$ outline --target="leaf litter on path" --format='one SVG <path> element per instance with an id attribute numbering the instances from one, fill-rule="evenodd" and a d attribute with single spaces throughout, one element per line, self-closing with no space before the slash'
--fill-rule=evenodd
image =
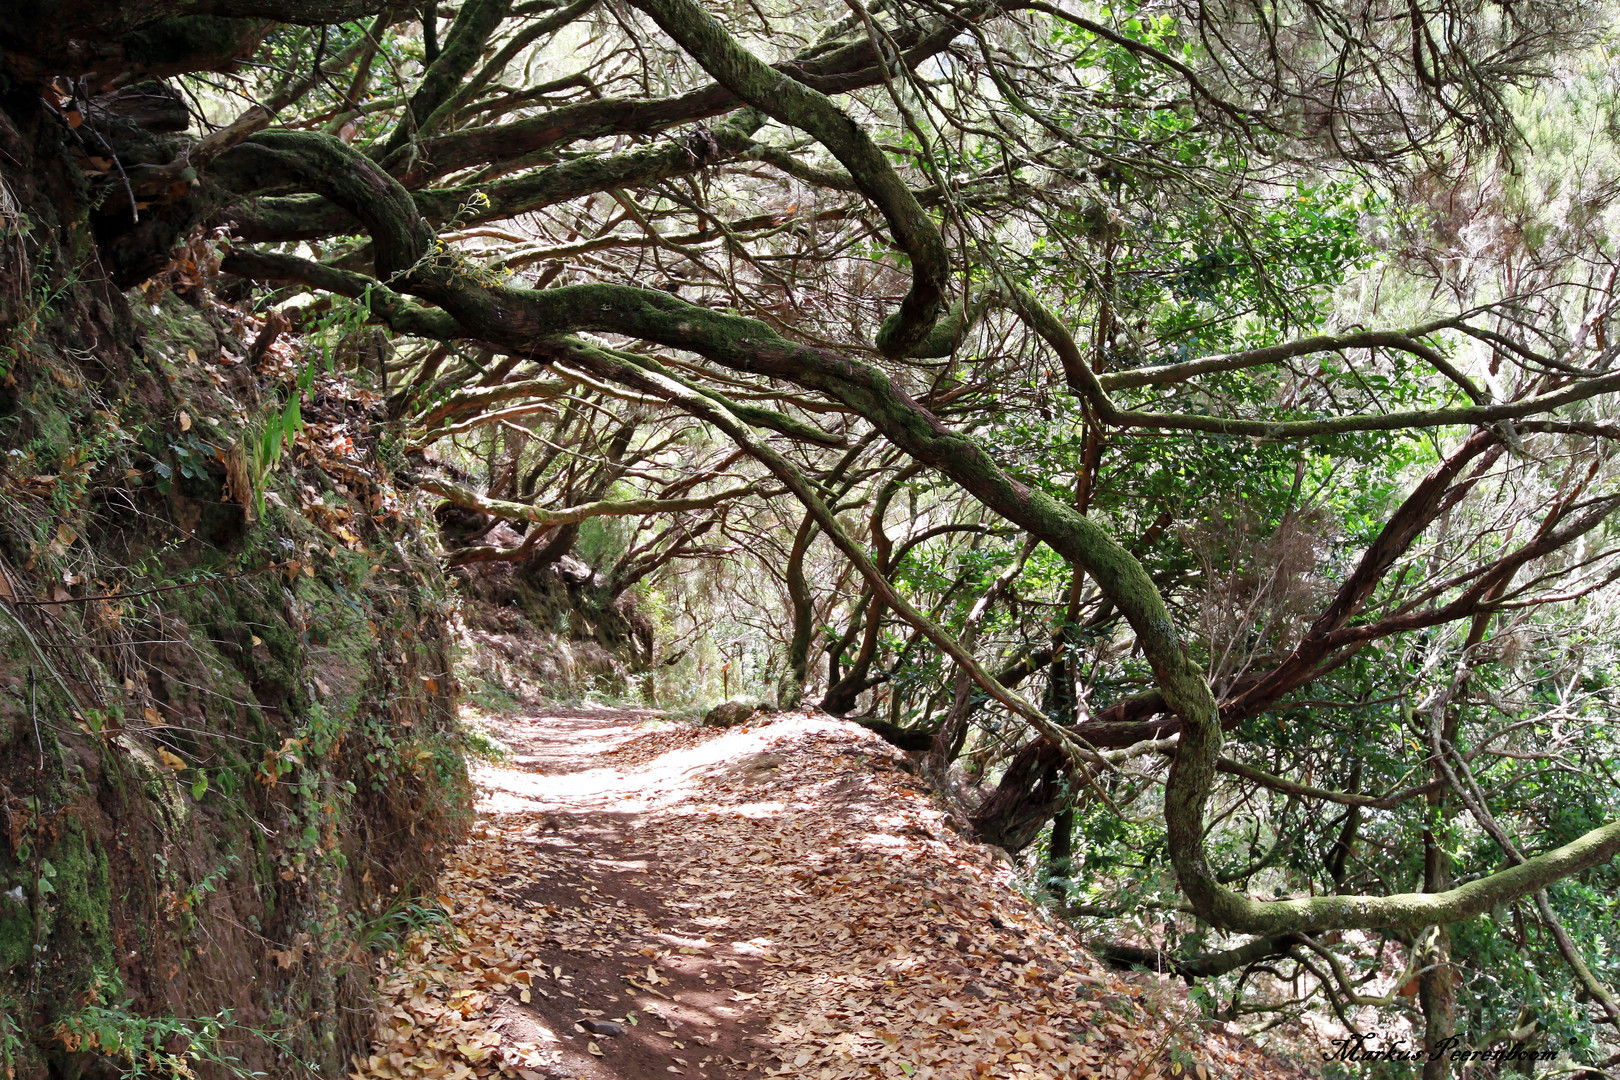
<path id="1" fill-rule="evenodd" d="M 1165 1077 L 1290 1077 L 1311 1075 L 1215 1026 L 1200 1024 L 1181 995 L 1152 979 L 1105 972 L 1068 931 L 1015 891 L 1007 865 L 949 830 L 929 791 L 900 768 L 903 756 L 853 723 L 793 714 L 728 732 L 673 726 L 644 730 L 647 712 L 553 708 L 532 715 L 485 720 L 515 752 L 510 766 L 479 768 L 480 822 L 443 870 L 440 896 L 455 933 L 417 935 L 379 980 L 381 1007 L 371 1055 L 355 1060 L 352 1080 L 407 1077 L 632 1080 L 657 1077 L 958 1078 L 1149 1080 Z"/>

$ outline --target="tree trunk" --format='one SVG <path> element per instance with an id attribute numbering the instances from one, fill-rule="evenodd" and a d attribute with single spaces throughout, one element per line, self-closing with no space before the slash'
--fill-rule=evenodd
<path id="1" fill-rule="evenodd" d="M 1073 830 L 1075 814 L 1072 806 L 1054 815 L 1048 855 L 1048 890 L 1054 899 L 1061 903 L 1067 900 L 1069 889 L 1069 880 L 1072 875 L 1072 856 Z"/>
<path id="2" fill-rule="evenodd" d="M 796 709 L 802 701 L 808 676 L 808 657 L 813 631 L 812 599 L 804 572 L 804 562 L 809 546 L 817 531 L 813 518 L 806 514 L 796 535 L 785 570 L 785 580 L 792 610 L 793 628 L 786 655 L 786 668 L 778 684 L 778 707 L 784 710 Z"/>
<path id="3" fill-rule="evenodd" d="M 1419 980 L 1420 1003 L 1424 1019 L 1424 1047 L 1423 1080 L 1447 1080 L 1453 1075 L 1450 1061 L 1445 1052 L 1447 1041 L 1455 1035 L 1455 1002 L 1454 975 L 1450 960 L 1451 937 L 1447 926 L 1437 926 L 1424 935 L 1421 962 L 1425 969 Z M 1430 830 L 1424 833 L 1425 857 L 1425 892 L 1445 892 L 1452 884 L 1448 855 Z"/>
<path id="4" fill-rule="evenodd" d="M 873 597 L 868 602 L 860 647 L 848 671 L 831 686 L 820 705 L 823 710 L 834 715 L 842 715 L 854 709 L 861 694 L 879 681 L 870 678 L 870 670 L 878 648 L 882 619 L 885 609 L 881 601 Z M 838 653 L 833 653 L 834 664 Z"/>

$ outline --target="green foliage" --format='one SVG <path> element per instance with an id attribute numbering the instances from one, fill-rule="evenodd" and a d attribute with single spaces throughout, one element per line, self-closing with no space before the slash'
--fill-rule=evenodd
<path id="1" fill-rule="evenodd" d="M 402 955 L 412 938 L 419 935 L 445 942 L 455 937 L 456 930 L 447 911 L 436 902 L 423 902 L 400 895 L 371 916 L 360 919 L 354 933 L 354 940 L 367 952 Z"/>
<path id="2" fill-rule="evenodd" d="M 8 1079 L 15 1076 L 28 1047 L 21 1026 L 13 1014 L 14 1003 L 0 998 L 0 1065 Z"/>
<path id="3" fill-rule="evenodd" d="M 31 270 L 29 286 L 22 308 L 9 324 L 0 329 L 0 379 L 7 379 L 21 360 L 47 339 L 60 304 L 82 281 L 76 272 L 60 272 L 48 256 L 36 260 Z M 25 215 L 19 215 L 17 221 L 24 234 L 32 228 Z"/>
<path id="4" fill-rule="evenodd" d="M 468 754 L 477 759 L 492 763 L 501 763 L 510 759 L 511 751 L 509 747 L 476 722 L 465 722 L 463 726 L 463 739 Z"/>
<path id="5" fill-rule="evenodd" d="M 130 1010 L 132 999 L 124 999 L 121 981 L 112 970 L 97 971 L 84 1003 L 55 1022 L 51 1037 L 69 1054 L 106 1058 L 116 1062 L 122 1076 L 134 1080 L 150 1077 L 187 1077 L 196 1075 L 192 1067 L 205 1063 L 218 1069 L 222 1075 L 247 1078 L 264 1074 L 245 1070 L 237 1058 L 222 1051 L 225 1032 L 236 1027 L 229 1009 L 210 1017 L 190 1018 L 139 1015 Z M 278 1041 L 266 1032 L 251 1032 L 260 1037 Z M 5 1037 L 6 1025 L 0 1023 L 0 1037 Z"/>
<path id="6" fill-rule="evenodd" d="M 631 524 L 624 518 L 597 517 L 588 519 L 581 523 L 576 548 L 579 557 L 592 567 L 612 566 L 629 548 Z M 624 497 L 625 491 L 613 492 L 606 497 Z"/>
<path id="7" fill-rule="evenodd" d="M 262 516 L 264 512 L 265 479 L 273 472 L 280 460 L 284 449 L 304 427 L 299 395 L 296 391 L 288 395 L 288 399 L 280 409 L 271 409 L 261 431 L 256 434 L 250 430 L 245 436 L 249 454 L 249 464 L 256 510 Z"/>

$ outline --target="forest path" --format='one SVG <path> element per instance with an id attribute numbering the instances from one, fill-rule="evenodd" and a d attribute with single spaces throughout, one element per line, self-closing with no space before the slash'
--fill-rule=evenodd
<path id="1" fill-rule="evenodd" d="M 1191 1023 L 1173 992 L 1101 971 L 1070 934 L 1013 890 L 1007 864 L 950 831 L 927 789 L 902 769 L 903 755 L 855 724 L 791 713 L 725 732 L 657 722 L 650 711 L 550 706 L 483 721 L 514 751 L 506 763 L 476 767 L 479 821 L 441 876 L 440 889 L 457 934 L 414 938 L 403 960 L 381 980 L 383 1002 L 373 1055 L 357 1063 L 353 1077 L 517 1077 L 523 1080 L 651 1080 L 656 1077 L 899 1077 L 920 1080 L 1085 1077 L 1138 1080 L 1181 1074 L 1270 1077 L 1298 1075 L 1235 1039 Z"/>

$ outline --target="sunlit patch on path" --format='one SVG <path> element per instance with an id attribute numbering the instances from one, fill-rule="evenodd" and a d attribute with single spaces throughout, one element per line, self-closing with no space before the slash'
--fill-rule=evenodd
<path id="1" fill-rule="evenodd" d="M 1226 1034 L 1192 1023 L 1174 994 L 1106 972 L 1012 887 L 1007 866 L 950 831 L 925 788 L 900 768 L 897 752 L 857 725 L 801 715 L 725 732 L 648 724 L 653 714 L 629 710 L 555 708 L 505 719 L 499 735 L 514 751 L 507 766 L 478 768 L 480 820 L 442 876 L 441 893 L 457 932 L 416 937 L 381 982 L 383 1007 L 372 1055 L 355 1063 L 356 1080 L 399 1077 L 642 1080 L 657 1077 L 1099 1078 L 1133 1080 L 1176 1075 L 1283 1077 L 1298 1074 Z"/>

